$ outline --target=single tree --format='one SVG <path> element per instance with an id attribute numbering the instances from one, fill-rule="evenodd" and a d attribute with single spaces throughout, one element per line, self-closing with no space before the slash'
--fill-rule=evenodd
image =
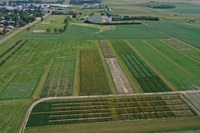
<path id="1" fill-rule="evenodd" d="M 47 33 L 50 33 L 51 31 L 51 29 L 49 28 L 47 28 Z"/>

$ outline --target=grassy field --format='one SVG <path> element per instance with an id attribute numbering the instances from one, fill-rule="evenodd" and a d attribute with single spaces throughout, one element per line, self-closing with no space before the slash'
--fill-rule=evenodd
<path id="1" fill-rule="evenodd" d="M 82 50 L 80 56 L 80 77 L 80 95 L 85 95 L 110 94 L 111 92 L 110 86 L 109 85 L 108 80 L 106 76 L 103 64 L 97 50 Z"/>
<path id="2" fill-rule="evenodd" d="M 25 34 L 23 34 L 19 37 L 25 39 L 33 39 L 44 40 L 42 39 L 49 40 L 84 40 L 109 39 L 145 39 L 143 38 L 150 39 L 162 39 L 169 38 L 156 30 L 144 25 L 124 25 L 116 26 L 112 29 L 103 31 L 100 32 L 100 29 L 97 27 L 91 27 L 87 26 L 75 25 L 71 24 L 69 27 L 68 31 L 67 31 L 62 34 L 54 34 L 34 33 L 28 32 Z"/>
<path id="3" fill-rule="evenodd" d="M 43 22 L 40 22 L 32 27 L 30 30 L 30 32 L 32 32 L 36 30 L 44 30 L 46 34 L 47 32 L 47 30 L 48 28 L 52 30 L 51 31 L 50 33 L 54 33 L 54 28 L 60 29 L 58 28 L 63 28 L 64 24 L 64 20 L 66 17 L 66 15 L 50 15 L 46 17 Z M 35 34 L 37 34 L 36 32 Z"/>
<path id="4" fill-rule="evenodd" d="M 197 89 L 199 85 L 199 81 L 191 78 L 191 76 L 193 77 L 194 75 L 187 71 L 178 64 L 178 62 L 172 61 L 174 60 L 167 56 L 172 56 L 170 55 L 165 55 L 153 46 L 152 47 L 151 41 L 147 40 L 146 41 L 138 40 L 131 40 L 129 41 L 133 44 L 132 45 L 141 55 L 148 63 L 149 64 L 151 64 L 153 68 L 155 68 L 161 75 L 163 77 L 176 89 L 179 90 L 193 89 Z M 184 62 L 185 59 L 187 62 L 187 56 L 186 58 L 182 60 Z M 160 47 L 164 47 L 161 43 Z M 196 69 L 198 70 L 199 66 L 198 65 Z M 183 56 L 184 58 L 184 55 L 180 55 Z M 179 55 L 179 53 L 176 54 Z M 179 60 L 180 63 L 181 60 Z"/>
<path id="5" fill-rule="evenodd" d="M 0 101 L 0 107 L 1 111 L 0 116 L 0 132 L 3 133 L 8 133 L 19 132 L 19 130 L 22 125 L 25 114 L 27 110 L 31 103 L 31 100 L 27 99 L 23 100 L 12 100 Z"/>
<path id="6" fill-rule="evenodd" d="M 40 80 L 41 76 L 43 72 L 43 69 L 41 68 L 24 68 L 26 69 L 22 69 L 18 72 L 17 73 L 5 89 L 0 95 L 0 99 L 11 99 L 22 98 L 26 98 L 31 97 L 35 90 Z"/>
<path id="7" fill-rule="evenodd" d="M 166 21 L 156 22 L 151 22 L 147 21 L 149 22 L 144 22 L 146 23 L 159 31 L 163 32 L 171 36 L 186 42 L 189 44 L 190 44 L 198 48 L 200 48 L 199 39 L 200 30 L 199 30 L 200 28 L 199 28 L 189 25 L 183 23 L 171 22 Z"/>

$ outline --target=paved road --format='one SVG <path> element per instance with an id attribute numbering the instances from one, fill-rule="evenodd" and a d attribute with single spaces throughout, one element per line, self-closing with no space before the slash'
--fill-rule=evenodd
<path id="1" fill-rule="evenodd" d="M 21 27 L 20 28 L 16 30 L 12 33 L 7 36 L 6 36 L 0 40 L 0 46 L 2 44 L 14 36 L 20 32 L 33 25 L 40 21 L 41 20 L 35 20 L 35 21 L 25 26 Z"/>
<path id="2" fill-rule="evenodd" d="M 166 92 L 150 93 L 142 93 L 126 94 L 117 94 L 105 95 L 101 95 L 85 96 L 73 96 L 57 97 L 49 97 L 40 99 L 32 103 L 32 104 L 28 110 L 26 114 L 25 119 L 19 133 L 24 133 L 25 129 L 27 123 L 32 110 L 36 105 L 42 102 L 50 100 L 57 100 L 70 99 L 85 98 L 91 98 L 106 97 L 121 96 L 130 96 L 145 95 L 152 95 L 167 94 L 181 94 L 196 93 L 200 93 L 200 90 L 188 90 L 186 91 L 178 91 Z"/>

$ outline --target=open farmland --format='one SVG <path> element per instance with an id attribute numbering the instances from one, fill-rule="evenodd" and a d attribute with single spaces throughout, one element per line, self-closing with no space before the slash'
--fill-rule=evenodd
<path id="1" fill-rule="evenodd" d="M 145 92 L 155 92 L 170 91 L 169 87 L 162 81 L 150 67 L 145 64 L 145 63 L 128 45 L 125 41 L 119 40 L 114 40 L 116 41 L 112 41 L 112 43 L 114 47 L 123 60 L 124 62 L 127 66 L 140 85 L 144 91 Z"/>
<path id="2" fill-rule="evenodd" d="M 171 36 L 181 40 L 185 42 L 198 48 L 200 48 L 199 40 L 199 36 L 200 32 L 199 27 L 189 25 L 182 22 L 181 23 L 168 21 L 154 22 L 145 21 L 148 25 L 154 29 L 156 29 L 161 32 L 165 33 Z"/>
<path id="3" fill-rule="evenodd" d="M 178 50 L 189 56 L 198 61 L 200 61 L 200 51 L 199 49 L 192 46 L 183 42 L 177 41 L 179 40 L 171 39 L 170 39 L 163 40 L 169 44 L 170 45 L 177 49 Z"/>
<path id="4" fill-rule="evenodd" d="M 64 96 L 71 95 L 73 90 L 74 71 L 76 61 L 75 57 L 59 57 L 61 58 L 56 58 L 55 57 L 54 62 L 50 71 L 47 79 L 43 89 L 41 93 L 41 97 L 54 96 Z"/>
<path id="5" fill-rule="evenodd" d="M 35 106 L 30 115 L 29 120 L 26 127 L 41 126 L 49 125 L 68 124 L 82 123 L 101 122 L 113 121 L 130 120 L 144 119 L 163 118 L 170 118 L 187 117 L 194 116 L 197 114 L 191 110 L 189 106 L 181 99 L 180 95 L 150 95 L 148 96 L 138 96 L 116 97 L 89 98 L 80 99 L 76 99 L 56 101 L 42 102 Z"/>
<path id="6" fill-rule="evenodd" d="M 147 41 L 137 40 L 129 40 L 131 41 L 128 41 L 132 43 L 132 47 L 138 51 L 141 55 L 141 56 L 145 58 L 145 60 L 155 68 L 162 76 L 162 77 L 166 79 L 166 83 L 167 82 L 177 90 L 187 90 L 191 89 L 192 90 L 199 87 L 199 83 L 197 80 L 191 79 L 190 75 L 186 72 L 181 67 L 177 67 L 176 62 L 172 61 L 169 60 L 171 60 L 170 58 L 165 56 L 160 52 L 152 46 L 152 44 Z M 149 56 L 150 55 L 152 56 Z"/>
<path id="7" fill-rule="evenodd" d="M 33 27 L 31 28 L 31 32 L 36 33 L 38 30 L 38 33 L 40 33 L 39 31 L 41 31 L 41 33 L 47 33 L 47 29 L 51 29 L 50 33 L 54 33 L 54 28 L 60 29 L 58 28 L 63 28 L 64 24 L 64 19 L 67 17 L 64 15 L 50 15 L 47 17 L 41 22 L 37 24 Z"/>
<path id="8" fill-rule="evenodd" d="M 85 95 L 104 94 L 110 94 L 111 92 L 110 86 L 109 86 L 108 82 L 102 62 L 97 50 L 81 50 L 80 57 L 80 78 L 80 95 Z"/>
<path id="9" fill-rule="evenodd" d="M 26 98 L 31 97 L 40 80 L 41 76 L 43 72 L 43 69 L 41 68 L 26 68 L 19 70 L 19 71 L 14 77 L 7 87 L 3 91 L 0 95 L 0 99 L 7 99 L 22 98 Z"/>

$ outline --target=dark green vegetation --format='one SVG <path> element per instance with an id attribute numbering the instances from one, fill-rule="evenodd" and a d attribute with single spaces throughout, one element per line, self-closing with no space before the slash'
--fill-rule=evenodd
<path id="1" fill-rule="evenodd" d="M 69 57 L 67 58 L 61 57 L 59 58 L 55 58 L 50 72 L 49 73 L 49 74 L 43 89 L 41 93 L 41 97 L 54 96 L 64 96 L 71 95 L 73 90 L 74 71 L 76 61 L 75 57 Z"/>
<path id="2" fill-rule="evenodd" d="M 181 99 L 180 95 L 158 95 L 154 96 L 153 95 L 149 96 L 140 96 L 118 97 L 97 98 L 83 99 L 75 99 L 59 101 L 45 102 L 39 103 L 32 111 L 28 122 L 27 127 L 38 126 L 52 125 L 65 124 L 84 123 L 99 122 L 113 121 L 128 120 L 145 119 L 160 118 L 165 118 L 188 117 L 196 115 L 185 102 Z"/>
<path id="3" fill-rule="evenodd" d="M 80 77 L 80 95 L 86 95 L 103 94 L 110 94 L 111 92 L 105 72 L 102 62 L 97 50 L 82 50 L 80 54 L 80 72 L 81 70 Z"/>
<path id="4" fill-rule="evenodd" d="M 157 92 L 170 91 L 169 87 L 163 82 L 149 66 L 132 50 L 125 41 L 121 40 L 114 40 L 116 41 L 112 41 L 112 43 L 114 47 L 125 63 L 131 72 L 132 74 L 136 79 L 144 91 L 145 92 Z"/>
<path id="5" fill-rule="evenodd" d="M 102 0 L 70 0 L 70 2 L 68 3 L 73 4 L 79 5 L 82 4 L 97 4 L 102 2 Z"/>

